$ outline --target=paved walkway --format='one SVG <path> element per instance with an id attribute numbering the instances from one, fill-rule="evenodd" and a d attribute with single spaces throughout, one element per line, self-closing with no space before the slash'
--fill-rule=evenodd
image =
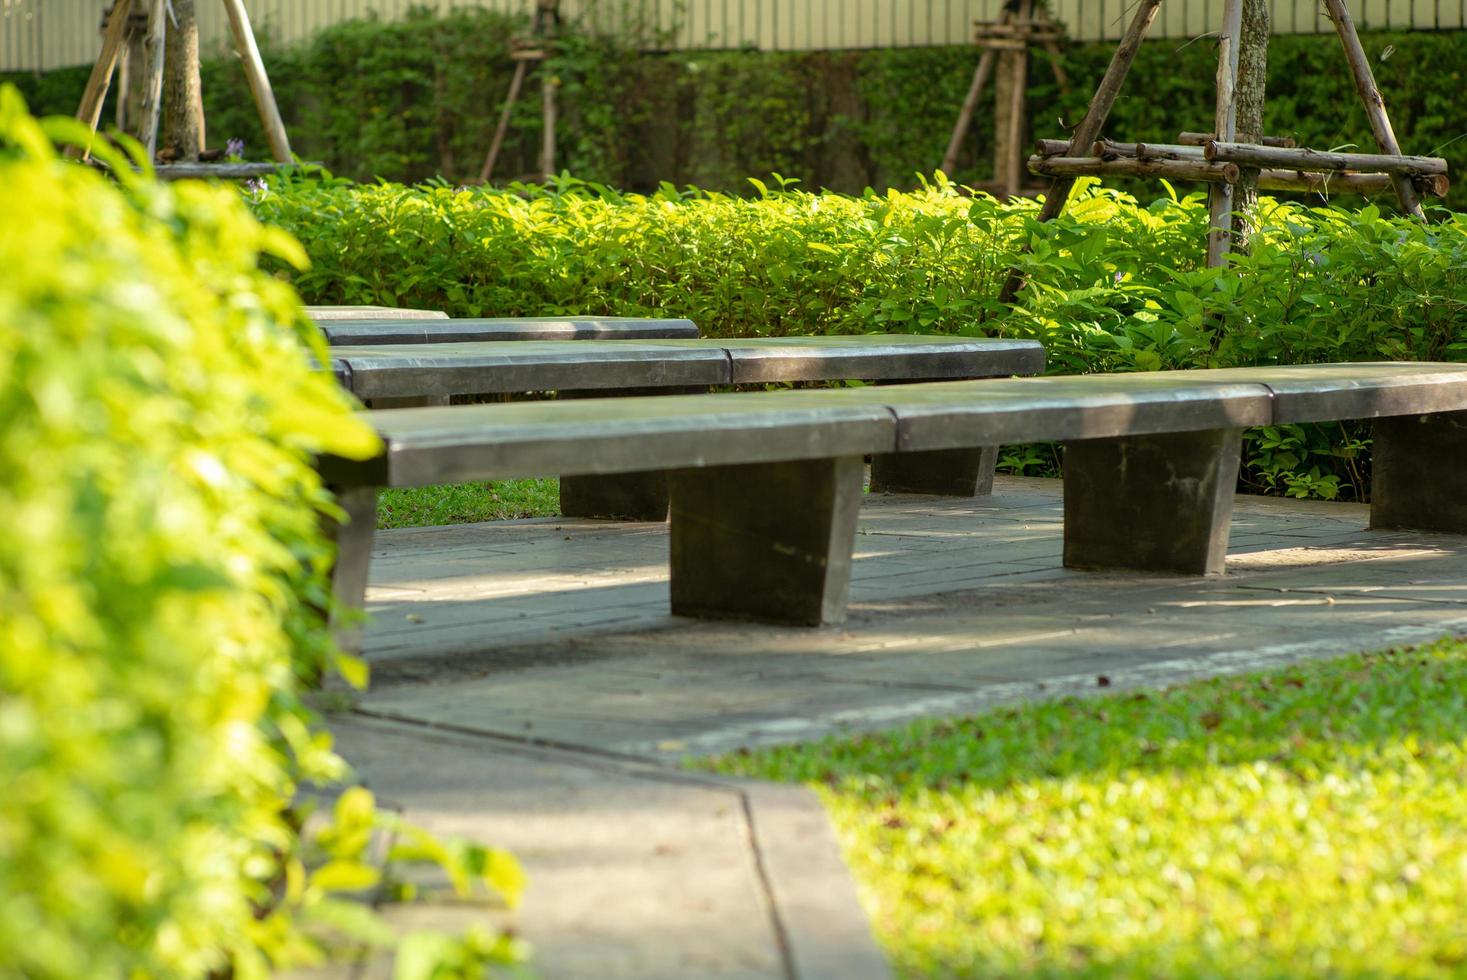
<path id="1" fill-rule="evenodd" d="M 1227 577 L 1218 580 L 1076 573 L 1061 569 L 1060 489 L 1055 481 L 1001 479 L 994 497 L 967 501 L 901 496 L 869 498 L 862 509 L 850 620 L 841 627 L 803 630 L 686 621 L 667 616 L 666 527 L 553 519 L 386 532 L 374 557 L 367 650 L 375 682 L 354 713 L 334 719 L 342 749 L 376 790 L 421 823 L 514 848 L 531 872 L 531 892 L 512 922 L 537 946 L 536 967 L 545 978 L 850 978 L 885 975 L 818 805 L 805 790 L 752 786 L 682 771 L 674 764 L 689 756 L 887 726 L 921 716 L 969 713 L 1011 701 L 1159 684 L 1467 632 L 1467 539 L 1367 531 L 1361 506 L 1238 498 Z M 440 907 L 409 913 L 436 921 L 470 913 Z"/>

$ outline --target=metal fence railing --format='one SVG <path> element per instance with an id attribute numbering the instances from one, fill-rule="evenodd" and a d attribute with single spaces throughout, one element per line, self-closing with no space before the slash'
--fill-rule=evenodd
<path id="1" fill-rule="evenodd" d="M 687 49 L 752 47 L 767 51 L 949 45 L 968 43 L 973 19 L 995 19 L 1003 0 L 562 0 L 564 15 L 600 31 L 630 33 L 646 46 Z M 91 62 L 100 46 L 98 28 L 105 0 L 0 0 L 0 71 L 45 70 Z M 245 0 L 257 29 L 286 44 L 303 40 L 333 22 L 374 14 L 391 20 L 413 7 L 449 9 L 476 6 L 528 15 L 534 0 Z M 1360 30 L 1446 30 L 1467 28 L 1467 0 L 1347 0 Z M 1051 12 L 1075 40 L 1114 40 L 1125 30 L 1135 0 L 1049 0 Z M 1223 0 L 1166 0 L 1150 35 L 1159 38 L 1190 38 L 1216 31 L 1221 21 Z M 1319 0 L 1272 0 L 1275 33 L 1311 33 L 1331 30 Z M 228 31 L 220 2 L 196 0 L 205 47 L 222 43 Z"/>

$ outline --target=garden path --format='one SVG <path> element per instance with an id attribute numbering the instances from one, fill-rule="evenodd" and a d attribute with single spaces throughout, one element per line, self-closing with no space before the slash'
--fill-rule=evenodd
<path id="1" fill-rule="evenodd" d="M 886 726 L 919 717 L 970 713 L 1011 701 L 1147 686 L 1467 632 L 1467 537 L 1368 532 L 1364 506 L 1239 497 L 1225 579 L 1076 573 L 1060 567 L 1061 503 L 1057 481 L 1001 478 L 992 498 L 871 497 L 861 511 L 850 618 L 842 627 L 802 630 L 681 620 L 667 615 L 666 526 L 553 519 L 383 532 L 373 564 L 367 651 L 375 681 L 355 712 L 334 720 L 342 749 L 380 794 L 422 823 L 511 847 L 526 861 L 532 888 L 514 922 L 537 946 L 536 966 L 543 977 L 856 977 L 884 975 L 814 798 L 800 790 L 770 789 L 680 772 L 672 765 L 685 756 Z M 440 921 L 469 914 L 463 909 L 429 907 L 410 915 Z"/>

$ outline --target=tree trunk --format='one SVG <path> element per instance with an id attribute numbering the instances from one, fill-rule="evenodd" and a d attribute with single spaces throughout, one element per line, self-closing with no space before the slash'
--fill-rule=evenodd
<path id="1" fill-rule="evenodd" d="M 196 161 L 205 144 L 205 133 L 199 69 L 199 42 L 194 0 L 172 0 L 176 26 L 167 32 L 164 89 L 164 127 L 160 154 L 172 161 Z"/>
<path id="2" fill-rule="evenodd" d="M 1244 0 L 1236 97 L 1236 142 L 1258 143 L 1262 138 L 1267 66 L 1267 51 L 1270 28 L 1269 0 Z M 1247 248 L 1247 239 L 1254 225 L 1254 215 L 1257 207 L 1259 170 L 1244 167 L 1236 189 L 1234 207 L 1245 216 L 1234 232 L 1234 250 L 1244 252 Z"/>

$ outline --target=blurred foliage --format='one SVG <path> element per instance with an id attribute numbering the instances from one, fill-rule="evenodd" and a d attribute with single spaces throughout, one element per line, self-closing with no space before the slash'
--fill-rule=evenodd
<path id="1" fill-rule="evenodd" d="M 344 941 L 392 946 L 393 936 L 366 907 L 340 895 L 373 884 L 363 834 L 382 824 L 369 793 L 351 790 L 319 831 L 304 835 L 292 801 L 303 782 L 331 783 L 345 768 L 302 697 L 329 671 L 363 685 L 367 668 L 336 649 L 328 631 L 330 546 L 322 519 L 340 514 L 312 466 L 316 452 L 366 457 L 380 446 L 328 374 L 310 366 L 326 352 L 288 283 L 260 269 L 262 258 L 299 269 L 306 255 L 288 233 L 257 223 L 233 189 L 194 182 L 160 186 L 105 144 L 93 148 L 116 178 L 60 158 L 51 141 L 85 142 L 90 134 L 72 119 L 33 120 L 14 88 L 0 86 L 0 266 L 0 506 L 6 515 L 0 562 L 0 977 L 265 977 L 278 966 L 316 962 Z M 520 885 L 507 859 L 460 847 L 439 861 L 512 897 Z M 495 952 L 501 961 L 518 952 L 507 939 Z"/>
<path id="2" fill-rule="evenodd" d="M 745 194 L 744 177 L 775 172 L 802 179 L 804 186 L 858 193 L 866 186 L 911 188 L 939 163 L 977 61 L 976 49 L 959 47 L 800 52 L 700 51 L 639 53 L 666 45 L 633 22 L 615 40 L 572 21 L 548 68 L 561 86 L 560 167 L 581 178 L 624 188 L 651 190 L 663 181 Z M 512 73 L 508 41 L 527 27 L 523 19 L 476 8 L 457 8 L 441 14 L 422 7 L 400 21 L 356 20 L 335 23 L 301 46 L 271 45 L 263 24 L 265 58 L 298 154 L 353 178 L 417 181 L 438 175 L 457 182 L 477 176 Z M 1460 32 L 1368 33 L 1362 37 L 1400 142 L 1408 153 L 1445 155 L 1457 174 L 1467 167 L 1467 119 L 1458 94 L 1467 76 L 1467 49 Z M 1270 42 L 1266 129 L 1312 147 L 1375 149 L 1337 40 L 1331 35 L 1277 35 Z M 1207 130 L 1211 120 L 1216 52 L 1213 43 L 1157 39 L 1144 44 L 1105 129 L 1118 140 L 1168 142 L 1183 130 Z M 1078 120 L 1114 49 L 1111 44 L 1071 44 L 1062 55 L 1071 91 L 1059 91 L 1046 54 L 1031 59 L 1030 116 L 1033 135 L 1060 137 Z M 237 136 L 261 158 L 266 145 L 237 57 L 206 58 L 203 83 L 212 146 Z M 540 124 L 538 74 L 532 73 L 516 109 L 498 175 L 505 179 L 536 170 Z M 72 68 L 40 76 L 12 75 L 34 104 L 56 113 L 74 113 L 88 72 Z M 953 177 L 969 183 L 992 177 L 993 135 L 991 94 L 981 106 Z M 1150 197 L 1156 185 L 1126 181 L 1116 186 Z M 1467 184 L 1460 180 L 1447 203 L 1462 207 Z M 643 8 L 627 2 L 627 17 Z"/>
<path id="3" fill-rule="evenodd" d="M 925 720 L 892 732 L 724 757 L 712 767 L 738 775 L 809 783 L 822 793 L 880 938 L 903 977 L 1446 977 L 1467 972 L 1467 838 L 1459 819 L 1467 798 L 1467 643 L 1444 641 L 1433 646 L 1364 655 L 1151 691 L 1006 708 L 965 720 Z"/>
<path id="4" fill-rule="evenodd" d="M 1169 195 L 1144 206 L 1125 194 L 1084 182 L 1060 220 L 1040 225 L 1034 204 L 966 193 L 939 175 L 916 191 L 854 196 L 798 191 L 784 178 L 750 181 L 754 199 L 667 185 L 653 195 L 625 194 L 567 178 L 498 190 L 455 188 L 438 181 L 418 187 L 282 177 L 256 195 L 256 214 L 301 238 L 312 258 L 312 268 L 291 274 L 310 303 L 381 304 L 442 309 L 455 316 L 606 315 L 689 317 L 709 336 L 917 332 L 1033 338 L 1045 344 L 1052 373 L 1074 373 L 1351 360 L 1467 359 L 1467 217 L 1436 209 L 1429 224 L 1385 216 L 1372 206 L 1353 211 L 1264 200 L 1250 255 L 1236 257 L 1230 272 L 1203 268 L 1207 210 L 1202 195 Z M 1305 496 L 1361 498 L 1368 492 L 1367 438 L 1363 426 L 1286 426 L 1250 433 L 1243 482 L 1248 489 Z M 1053 452 L 1007 455 L 1009 468 L 1033 474 L 1054 473 Z M 1012 308 L 997 298 L 1011 264 L 1026 271 L 1029 284 Z"/>

